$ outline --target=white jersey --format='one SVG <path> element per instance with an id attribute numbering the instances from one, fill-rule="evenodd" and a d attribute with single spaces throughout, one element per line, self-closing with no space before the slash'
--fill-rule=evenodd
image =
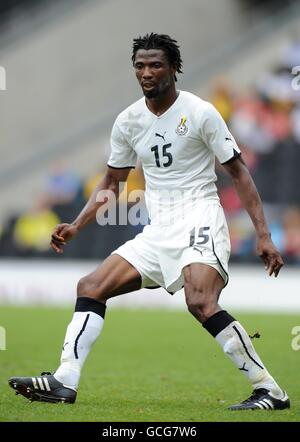
<path id="1" fill-rule="evenodd" d="M 111 154 L 107 165 L 114 168 L 121 168 L 134 167 L 138 157 L 142 163 L 145 180 L 145 197 L 150 219 L 152 224 L 165 224 L 165 220 L 177 219 L 196 207 L 197 203 L 205 201 L 218 201 L 215 170 L 215 155 L 222 165 L 240 154 L 240 150 L 221 116 L 213 105 L 188 92 L 180 91 L 176 100 L 168 110 L 158 117 L 148 109 L 144 98 L 140 99 L 122 112 L 117 118 L 112 129 L 111 142 Z"/>

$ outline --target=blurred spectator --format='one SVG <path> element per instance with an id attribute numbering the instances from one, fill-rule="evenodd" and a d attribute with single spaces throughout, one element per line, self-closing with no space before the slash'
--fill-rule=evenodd
<path id="1" fill-rule="evenodd" d="M 45 189 L 45 193 L 48 199 L 50 205 L 61 204 L 69 203 L 79 196 L 82 188 L 81 181 L 77 174 L 72 171 L 68 169 L 61 162 L 57 162 L 52 165 L 52 169 L 49 175 L 46 180 Z"/>
<path id="2" fill-rule="evenodd" d="M 33 209 L 28 212 L 21 215 L 17 220 L 14 227 L 13 235 L 16 247 L 20 249 L 20 251 L 35 252 L 44 252 L 48 250 L 49 246 L 49 240 L 54 227 L 61 221 L 58 217 L 49 207 L 47 199 L 43 195 L 39 197 L 37 202 Z"/>
<path id="3" fill-rule="evenodd" d="M 295 257 L 297 261 L 300 262 L 300 207 L 291 207 L 286 210 L 283 217 L 284 237 L 284 243 L 285 253 L 289 256 Z"/>
<path id="4" fill-rule="evenodd" d="M 292 67 L 300 65 L 300 39 L 299 37 L 295 37 L 294 41 L 291 42 L 291 43 L 286 49 L 283 56 L 283 66 L 287 67 L 289 69 L 294 68 Z"/>
<path id="5" fill-rule="evenodd" d="M 270 120 L 271 120 L 270 109 L 261 101 L 257 95 L 251 94 L 253 95 L 247 95 L 237 102 L 235 111 L 230 122 L 230 128 L 238 142 L 247 147 L 251 150 L 258 153 L 263 153 L 270 152 L 274 145 L 275 139 L 275 135 L 272 130 Z"/>
<path id="6" fill-rule="evenodd" d="M 300 106 L 297 106 L 291 113 L 291 127 L 293 136 L 298 144 L 300 144 Z"/>
<path id="7" fill-rule="evenodd" d="M 228 219 L 229 228 L 231 241 L 232 254 L 238 256 L 250 256 L 254 254 L 255 243 L 253 242 L 254 237 L 254 233 L 253 226 L 251 222 L 247 213 L 244 210 L 231 215 Z"/>
<path id="8" fill-rule="evenodd" d="M 219 111 L 226 123 L 228 123 L 232 115 L 233 109 L 233 94 L 226 79 L 222 77 L 218 77 L 213 81 L 211 96 L 210 100 L 215 107 Z"/>

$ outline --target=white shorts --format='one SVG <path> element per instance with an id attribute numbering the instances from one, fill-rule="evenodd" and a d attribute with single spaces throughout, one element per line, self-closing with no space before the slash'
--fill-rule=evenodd
<path id="1" fill-rule="evenodd" d="M 206 264 L 216 269 L 224 280 L 224 287 L 228 282 L 228 262 L 230 254 L 230 242 L 228 229 L 223 209 L 218 202 L 201 203 L 202 204 L 183 218 L 168 226 L 154 225 L 147 225 L 141 233 L 115 250 L 112 254 L 118 254 L 129 262 L 141 274 L 142 286 L 147 288 L 162 287 L 172 294 L 182 288 L 184 284 L 183 267 L 193 263 L 201 263 Z"/>

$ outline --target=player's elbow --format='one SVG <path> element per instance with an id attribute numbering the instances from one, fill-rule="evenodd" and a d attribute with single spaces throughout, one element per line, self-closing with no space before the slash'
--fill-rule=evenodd
<path id="1" fill-rule="evenodd" d="M 224 166 L 227 172 L 230 176 L 234 184 L 238 184 L 241 182 L 249 179 L 250 175 L 247 165 L 246 165 L 241 157 L 240 157 L 232 161 L 228 162 L 230 163 L 224 164 Z"/>
<path id="2" fill-rule="evenodd" d="M 109 171 L 108 170 L 105 176 L 106 189 L 107 189 L 113 192 L 118 195 L 120 192 L 120 187 L 122 187 L 122 184 L 117 176 Z"/>
<path id="3" fill-rule="evenodd" d="M 243 181 L 241 177 L 242 176 L 236 175 L 231 175 L 231 179 L 234 186 L 237 187 L 243 182 Z"/>
<path id="4" fill-rule="evenodd" d="M 248 189 L 252 188 L 253 184 L 253 181 L 249 172 L 246 168 L 245 170 L 242 170 L 234 171 L 230 174 L 234 186 L 238 189 Z"/>

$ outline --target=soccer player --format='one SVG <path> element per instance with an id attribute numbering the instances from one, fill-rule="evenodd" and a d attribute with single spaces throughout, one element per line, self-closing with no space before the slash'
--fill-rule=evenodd
<path id="1" fill-rule="evenodd" d="M 287 395 L 270 374 L 256 352 L 247 333 L 240 323 L 218 304 L 220 293 L 228 281 L 228 261 L 230 253 L 230 243 L 227 225 L 215 185 L 215 155 L 231 176 L 243 205 L 249 213 L 257 234 L 257 251 L 270 275 L 277 277 L 284 262 L 271 239 L 264 215 L 261 200 L 236 143 L 220 115 L 211 104 L 190 93 L 176 89 L 177 74 L 182 72 L 182 60 L 177 42 L 168 36 L 151 33 L 134 39 L 132 59 L 136 76 L 145 96 L 120 113 L 114 124 L 111 137 L 111 152 L 105 177 L 99 183 L 86 205 L 72 224 L 58 224 L 52 235 L 51 246 L 58 253 L 62 253 L 66 243 L 76 236 L 85 225 L 94 219 L 105 200 L 97 197 L 98 192 L 110 190 L 118 197 L 120 183 L 126 181 L 131 168 L 135 167 L 137 157 L 141 160 L 145 177 L 146 189 L 145 196 L 151 222 L 140 234 L 117 249 L 94 271 L 79 281 L 77 299 L 74 315 L 67 329 L 59 367 L 53 374 L 47 373 L 32 377 L 14 377 L 9 380 L 10 386 L 28 399 L 49 402 L 75 402 L 82 367 L 103 326 L 107 301 L 112 297 L 147 287 L 161 286 L 172 294 L 183 287 L 188 310 L 217 341 L 238 369 L 242 371 L 252 385 L 253 392 L 249 398 L 236 405 L 230 406 L 230 410 L 258 409 L 265 410 L 290 408 L 290 402 Z"/>

